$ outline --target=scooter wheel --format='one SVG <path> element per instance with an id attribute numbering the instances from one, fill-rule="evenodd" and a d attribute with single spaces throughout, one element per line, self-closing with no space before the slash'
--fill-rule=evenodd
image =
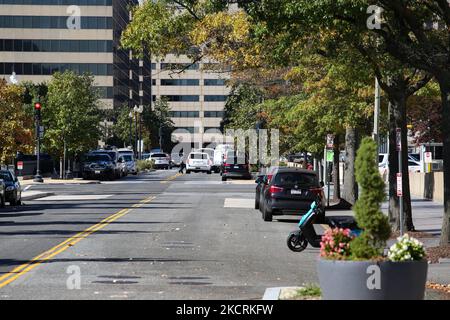
<path id="1" fill-rule="evenodd" d="M 304 236 L 300 231 L 297 231 L 290 234 L 287 239 L 287 245 L 291 251 L 296 252 L 301 252 L 307 248 L 308 242 Z"/>

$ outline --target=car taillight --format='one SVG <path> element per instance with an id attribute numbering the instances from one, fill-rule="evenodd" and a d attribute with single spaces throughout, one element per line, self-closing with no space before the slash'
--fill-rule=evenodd
<path id="1" fill-rule="evenodd" d="M 225 162 L 224 167 L 229 168 L 227 167 L 231 167 L 231 164 L 227 163 L 226 164 Z"/>
<path id="2" fill-rule="evenodd" d="M 267 175 L 267 183 L 270 183 L 271 179 L 272 179 L 273 175 Z"/>
<path id="3" fill-rule="evenodd" d="M 309 192 L 310 191 L 312 192 L 321 198 L 323 198 L 323 189 L 321 188 L 310 188 Z"/>
<path id="4" fill-rule="evenodd" d="M 280 187 L 275 186 L 271 186 L 269 190 L 269 191 L 271 194 L 275 193 L 279 193 L 283 191 L 284 189 Z"/>

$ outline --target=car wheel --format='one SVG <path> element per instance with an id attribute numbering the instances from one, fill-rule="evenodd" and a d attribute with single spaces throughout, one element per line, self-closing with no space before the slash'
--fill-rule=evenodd
<path id="1" fill-rule="evenodd" d="M 0 208 L 4 208 L 6 203 L 5 195 L 4 194 L 1 198 L 0 196 Z"/>
<path id="2" fill-rule="evenodd" d="M 191 171 L 187 170 L 186 169 L 186 174 L 191 174 Z"/>
<path id="3" fill-rule="evenodd" d="M 212 172 L 213 171 L 207 171 L 207 173 L 209 176 Z"/>
<path id="4" fill-rule="evenodd" d="M 270 213 L 267 207 L 267 204 L 265 204 L 262 211 L 262 216 L 264 221 L 269 222 L 273 221 L 273 217 L 271 211 Z"/>
<path id="5" fill-rule="evenodd" d="M 227 180 L 227 178 L 223 176 L 222 175 L 222 179 L 220 179 L 224 182 L 228 181 Z"/>
<path id="6" fill-rule="evenodd" d="M 260 208 L 259 199 L 257 198 L 260 198 L 255 196 L 255 209 L 259 209 Z"/>

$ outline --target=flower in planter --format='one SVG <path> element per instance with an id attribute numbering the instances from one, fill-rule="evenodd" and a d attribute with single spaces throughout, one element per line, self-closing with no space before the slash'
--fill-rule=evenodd
<path id="1" fill-rule="evenodd" d="M 388 252 L 388 256 L 389 260 L 396 262 L 405 261 L 418 261 L 422 260 L 425 256 L 425 252 L 423 244 L 415 238 L 411 237 L 407 234 L 406 234 L 401 237 L 397 237 L 397 242 L 391 246 Z"/>
<path id="2" fill-rule="evenodd" d="M 345 259 L 350 256 L 350 241 L 354 238 L 351 234 L 351 229 L 341 229 L 336 228 L 327 230 L 322 237 L 320 252 L 321 257 L 332 259 Z"/>

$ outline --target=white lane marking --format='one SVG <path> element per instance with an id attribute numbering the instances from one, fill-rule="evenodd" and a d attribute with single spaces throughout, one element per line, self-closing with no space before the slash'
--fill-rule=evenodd
<path id="1" fill-rule="evenodd" d="M 224 208 L 254 208 L 254 199 L 246 199 L 230 198 L 226 198 L 224 202 Z"/>
<path id="2" fill-rule="evenodd" d="M 23 190 L 24 191 L 26 191 L 31 188 L 31 185 L 26 186 Z"/>
<path id="3" fill-rule="evenodd" d="M 97 200 L 106 199 L 113 196 L 114 195 L 58 195 L 56 196 L 51 196 L 38 199 L 36 200 L 39 201 L 73 201 L 92 200 Z"/>

